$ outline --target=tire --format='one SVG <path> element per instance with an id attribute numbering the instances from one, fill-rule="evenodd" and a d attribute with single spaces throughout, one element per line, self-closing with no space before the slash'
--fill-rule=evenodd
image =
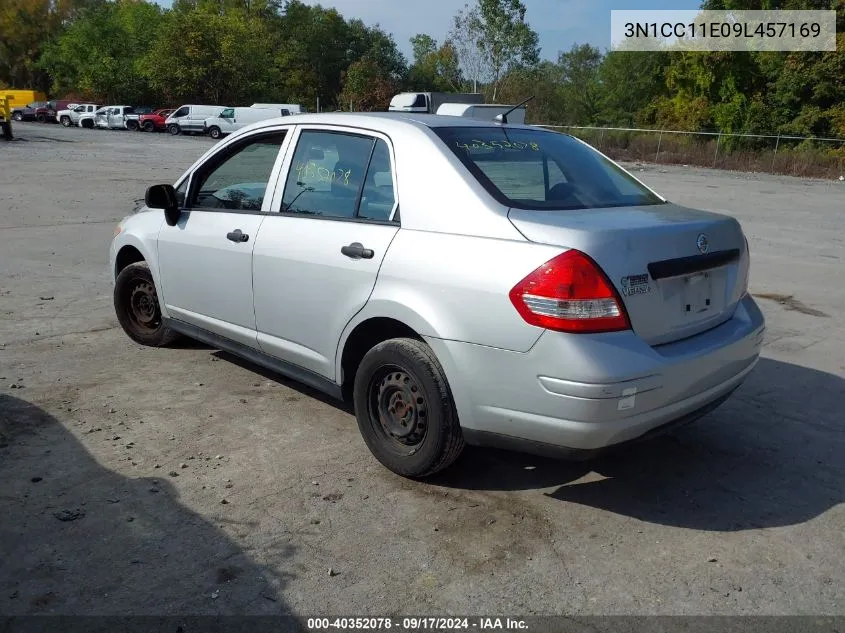
<path id="1" fill-rule="evenodd" d="M 37 122 L 41 123 L 45 123 L 47 119 L 46 120 L 46 115 L 42 114 L 38 114 L 36 118 Z"/>
<path id="2" fill-rule="evenodd" d="M 165 346 L 176 340 L 180 336 L 168 328 L 163 323 L 155 285 L 148 264 L 144 262 L 136 262 L 123 269 L 116 278 L 113 296 L 115 311 L 120 324 L 128 336 L 134 341 L 143 345 L 158 347 Z"/>
<path id="3" fill-rule="evenodd" d="M 220 128 L 216 126 L 213 126 L 209 128 L 209 134 L 211 138 L 216 140 L 220 138 L 222 136 Z"/>
<path id="4" fill-rule="evenodd" d="M 155 128 L 154 122 L 150 121 L 145 121 L 143 125 L 143 130 L 146 132 L 154 132 Z"/>
<path id="5" fill-rule="evenodd" d="M 60 121 L 63 127 L 70 127 L 72 123 L 69 117 L 67 116 L 62 116 Z"/>
<path id="6" fill-rule="evenodd" d="M 89 119 L 85 119 L 80 123 L 81 127 L 88 129 L 93 129 L 94 127 L 94 123 L 93 121 Z"/>
<path id="7" fill-rule="evenodd" d="M 23 121 L 24 118 L 22 113 L 18 112 L 14 112 L 16 113 L 13 113 L 12 117 L 14 121 L 19 122 Z"/>
<path id="8" fill-rule="evenodd" d="M 126 122 L 126 128 L 130 131 L 137 131 L 140 129 L 139 124 L 136 120 L 131 120 Z"/>
<path id="9" fill-rule="evenodd" d="M 168 130 L 171 135 L 176 136 L 180 134 L 181 132 L 180 128 L 178 124 L 172 124 L 168 126 Z"/>
<path id="10" fill-rule="evenodd" d="M 396 338 L 380 343 L 367 352 L 360 364 L 355 377 L 353 393 L 355 411 L 359 429 L 367 446 L 379 462 L 398 475 L 411 478 L 419 478 L 431 475 L 446 468 L 457 459 L 465 445 L 453 399 L 443 369 L 430 347 L 421 341 L 409 338 Z"/>

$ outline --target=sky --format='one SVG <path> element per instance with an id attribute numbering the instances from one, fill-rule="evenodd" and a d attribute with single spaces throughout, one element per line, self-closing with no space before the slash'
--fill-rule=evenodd
<path id="1" fill-rule="evenodd" d="M 698 9 L 701 2 L 696 0 L 522 0 L 526 8 L 526 19 L 534 30 L 539 34 L 542 58 L 556 59 L 559 51 L 568 50 L 574 44 L 590 43 L 603 51 L 610 47 L 610 10 L 617 9 Z M 411 61 L 410 37 L 418 33 L 427 33 L 440 42 L 445 38 L 451 26 L 453 16 L 465 5 L 465 0 L 303 0 L 308 4 L 320 4 L 326 7 L 335 7 L 345 18 L 358 18 L 371 26 L 378 24 L 385 31 L 392 34 L 401 51 Z M 157 0 L 162 6 L 169 6 L 172 0 Z"/>

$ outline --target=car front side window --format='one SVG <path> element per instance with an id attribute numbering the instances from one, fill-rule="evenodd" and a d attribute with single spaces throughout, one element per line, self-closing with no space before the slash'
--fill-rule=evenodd
<path id="1" fill-rule="evenodd" d="M 374 147 L 375 138 L 351 133 L 308 130 L 301 133 L 286 180 L 281 208 L 282 212 L 338 218 L 354 218 L 356 214 L 366 173 Z"/>
<path id="2" fill-rule="evenodd" d="M 261 134 L 246 140 L 219 157 L 212 157 L 209 163 L 199 168 L 194 177 L 195 184 L 189 206 L 190 208 L 248 211 L 261 211 L 271 172 L 274 166 L 284 138 L 284 131 L 279 131 L 268 134 Z"/>

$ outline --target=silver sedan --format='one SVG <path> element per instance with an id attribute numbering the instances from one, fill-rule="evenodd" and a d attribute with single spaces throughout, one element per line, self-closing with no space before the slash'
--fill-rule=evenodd
<path id="1" fill-rule="evenodd" d="M 138 343 L 162 347 L 181 335 L 195 338 L 353 403 L 360 431 L 372 454 L 389 469 L 406 477 L 424 477 L 451 465 L 467 443 L 510 447 L 535 452 L 582 456 L 693 420 L 722 403 L 743 381 L 759 358 L 765 320 L 748 291 L 749 250 L 739 223 L 731 217 L 678 206 L 661 197 L 607 157 L 572 136 L 533 127 L 447 116 L 337 113 L 294 116 L 257 122 L 213 146 L 173 185 L 150 186 L 144 207 L 118 224 L 110 252 L 116 314 L 127 334 Z"/>

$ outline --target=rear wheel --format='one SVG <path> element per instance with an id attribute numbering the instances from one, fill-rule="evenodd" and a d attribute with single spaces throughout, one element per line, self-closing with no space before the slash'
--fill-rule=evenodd
<path id="1" fill-rule="evenodd" d="M 168 126 L 168 130 L 170 134 L 175 136 L 180 134 L 181 130 L 178 124 L 172 124 Z"/>
<path id="2" fill-rule="evenodd" d="M 36 118 L 37 122 L 41 123 L 45 123 L 46 121 L 46 115 L 42 114 L 38 114 Z"/>
<path id="3" fill-rule="evenodd" d="M 13 120 L 19 122 L 23 121 L 23 114 L 19 112 L 15 112 L 12 116 Z"/>
<path id="4" fill-rule="evenodd" d="M 424 477 L 435 473 L 451 465 L 457 458 L 465 445 L 451 393 L 442 368 L 432 350 L 423 341 L 407 338 L 398 338 L 385 341 L 372 348 L 363 358 L 356 374 L 354 385 L 354 403 L 359 429 L 369 449 L 382 464 L 393 472 L 406 477 Z"/>
<path id="5" fill-rule="evenodd" d="M 147 132 L 153 132 L 155 128 L 154 123 L 151 121 L 145 121 L 143 125 L 143 130 Z"/>
<path id="6" fill-rule="evenodd" d="M 179 335 L 164 325 L 154 282 L 148 264 L 144 262 L 136 262 L 123 269 L 116 278 L 114 290 L 114 306 L 118 320 L 128 336 L 140 344 L 151 346 L 165 346 L 177 339 Z"/>
<path id="7" fill-rule="evenodd" d="M 72 122 L 69 116 L 63 115 L 65 116 L 62 116 L 60 121 L 63 127 L 70 127 Z"/>

